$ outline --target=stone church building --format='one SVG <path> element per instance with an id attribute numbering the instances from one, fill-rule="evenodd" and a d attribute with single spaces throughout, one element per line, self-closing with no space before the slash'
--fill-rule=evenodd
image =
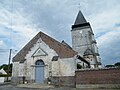
<path id="1" fill-rule="evenodd" d="M 60 80 L 66 82 L 72 80 L 75 75 L 75 71 L 77 70 L 77 64 L 81 65 L 83 69 L 90 68 L 99 68 L 101 65 L 98 50 L 92 29 L 90 25 L 86 20 L 83 15 L 81 11 L 80 10 L 75 21 L 74 25 L 72 25 L 72 31 L 71 29 L 72 39 L 72 47 L 71 47 L 64 41 L 60 42 L 54 39 L 46 34 L 42 32 L 40 32 L 29 42 L 13 57 L 13 64 L 12 77 L 12 81 L 18 83 L 24 83 L 25 81 L 28 83 L 46 83 L 50 82 L 53 84 L 55 84 L 59 82 Z"/>

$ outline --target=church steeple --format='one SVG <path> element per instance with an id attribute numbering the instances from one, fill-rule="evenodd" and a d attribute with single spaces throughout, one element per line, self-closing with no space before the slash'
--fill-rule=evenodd
<path id="1" fill-rule="evenodd" d="M 80 9 L 77 16 L 77 17 L 74 24 L 75 25 L 87 23 L 87 22 Z"/>
<path id="2" fill-rule="evenodd" d="M 80 27 L 89 26 L 90 26 L 89 22 L 87 22 L 80 9 L 77 16 L 77 17 L 75 21 L 74 25 L 72 25 L 72 29 Z"/>
<path id="3" fill-rule="evenodd" d="M 72 37 L 72 46 L 73 50 L 74 50 L 79 53 L 77 54 L 79 55 L 85 59 L 91 62 L 94 62 L 94 64 L 94 65 L 90 67 L 96 67 L 96 64 L 97 66 L 99 61 L 100 63 L 99 54 L 96 53 L 99 53 L 97 49 L 97 45 L 96 45 L 93 32 L 89 22 L 87 22 L 84 16 L 80 10 L 79 11 L 75 21 L 74 25 L 72 25 L 72 31 L 71 29 Z M 92 65 L 93 63 L 89 63 Z"/>

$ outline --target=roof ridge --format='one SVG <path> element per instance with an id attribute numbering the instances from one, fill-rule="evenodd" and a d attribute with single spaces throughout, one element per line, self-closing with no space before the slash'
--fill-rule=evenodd
<path id="1" fill-rule="evenodd" d="M 71 50 L 71 49 L 65 45 L 62 44 L 62 43 L 55 39 L 46 34 L 42 32 L 40 33 L 46 36 L 55 41 L 61 45 L 66 47 L 67 48 Z M 72 48 L 72 52 L 73 51 L 75 52 L 77 51 L 74 51 Z"/>
<path id="2" fill-rule="evenodd" d="M 53 49 L 58 53 L 59 53 L 61 58 L 63 57 L 69 57 L 74 55 L 77 53 L 72 49 L 71 49 L 66 46 L 62 44 L 58 41 L 51 37 L 41 31 L 37 34 L 37 35 L 30 40 L 18 53 L 13 57 L 13 62 L 16 61 L 24 60 L 26 55 L 30 49 L 31 48 L 32 48 L 35 43 L 36 43 L 39 38 L 41 38 L 48 46 L 49 44 L 49 47 Z M 66 56 L 63 55 L 64 52 L 67 52 L 69 52 L 67 53 L 66 54 Z M 58 46 L 59 48 L 61 50 L 58 50 Z M 61 52 L 64 51 L 63 53 Z M 69 53 L 69 55 L 67 54 Z"/>

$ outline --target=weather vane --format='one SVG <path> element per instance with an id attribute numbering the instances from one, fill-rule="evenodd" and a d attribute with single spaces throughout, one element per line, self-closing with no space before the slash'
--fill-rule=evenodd
<path id="1" fill-rule="evenodd" d="M 80 11 L 80 3 L 79 1 L 78 8 Z"/>

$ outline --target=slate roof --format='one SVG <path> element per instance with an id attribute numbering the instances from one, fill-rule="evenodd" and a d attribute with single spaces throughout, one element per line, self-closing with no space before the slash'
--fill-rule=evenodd
<path id="1" fill-rule="evenodd" d="M 81 11 L 79 9 L 79 12 L 75 21 L 74 25 L 82 24 L 87 23 L 87 22 Z"/>
<path id="2" fill-rule="evenodd" d="M 84 51 L 84 55 L 93 55 L 93 53 L 91 49 L 87 48 L 85 52 Z"/>
<path id="3" fill-rule="evenodd" d="M 22 48 L 13 58 L 13 62 L 17 62 L 23 60 L 25 60 L 25 57 L 28 52 L 29 50 L 30 52 L 30 50 L 40 37 L 42 40 L 43 41 L 48 45 L 49 45 L 49 47 L 55 50 L 61 59 L 62 58 L 68 58 L 73 57 L 78 53 L 76 52 L 72 49 L 71 49 L 59 42 L 47 35 L 42 32 L 39 32 L 35 37 Z"/>
<path id="4" fill-rule="evenodd" d="M 80 27 L 78 28 L 86 28 L 90 27 L 89 21 L 88 23 L 80 10 L 79 11 L 77 17 L 75 21 L 74 25 L 72 25 L 72 29 Z"/>

